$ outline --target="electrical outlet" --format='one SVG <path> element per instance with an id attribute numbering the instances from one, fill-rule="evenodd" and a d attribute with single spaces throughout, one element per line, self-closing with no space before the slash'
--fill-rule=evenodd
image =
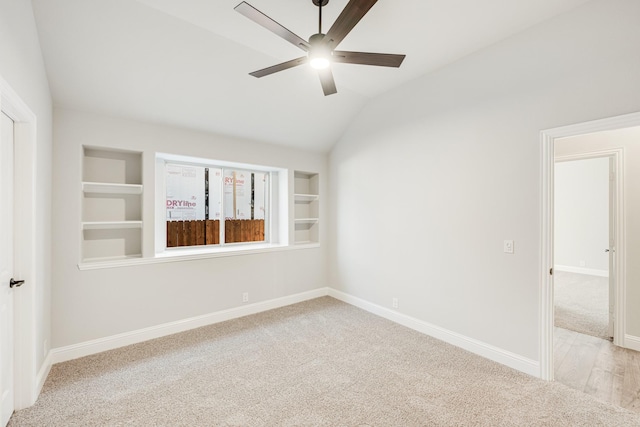
<path id="1" fill-rule="evenodd" d="M 398 307 L 398 298 L 392 298 L 392 308 L 397 309 Z"/>
<path id="2" fill-rule="evenodd" d="M 249 296 L 248 292 L 244 292 L 242 295 L 242 302 L 245 303 L 249 301 Z"/>
<path id="3" fill-rule="evenodd" d="M 579 263 L 580 267 L 585 267 L 586 265 L 586 264 L 585 260 L 580 260 Z"/>
<path id="4" fill-rule="evenodd" d="M 504 240 L 504 244 L 503 249 L 504 253 L 508 253 L 513 254 L 514 252 L 514 241 L 512 240 Z"/>

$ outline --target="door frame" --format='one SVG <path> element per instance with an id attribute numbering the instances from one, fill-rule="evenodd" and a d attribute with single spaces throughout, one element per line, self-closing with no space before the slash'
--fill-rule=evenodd
<path id="1" fill-rule="evenodd" d="M 37 122 L 35 114 L 0 75 L 0 110 L 9 116 L 14 122 L 14 275 L 27 282 L 14 295 L 14 404 L 16 410 L 31 406 L 37 399 L 43 381 L 36 365 L 36 316 L 38 312 L 36 304 L 36 295 L 43 293 L 41 280 L 37 275 L 36 260 L 43 258 L 36 253 L 36 153 L 37 141 L 36 136 Z"/>
<path id="2" fill-rule="evenodd" d="M 553 281 L 552 270 L 554 266 L 553 244 L 554 240 L 554 202 L 554 167 L 555 163 L 554 144 L 556 139 L 581 135 L 591 133 L 640 126 L 640 112 L 625 115 L 565 126 L 542 131 L 540 135 L 541 141 L 541 245 L 540 270 L 539 316 L 540 378 L 551 381 L 554 377 L 553 354 L 554 304 L 553 297 Z M 614 322 L 614 344 L 625 348 L 626 318 L 626 307 L 624 303 L 626 298 L 625 235 L 623 184 L 624 177 L 622 156 L 619 156 L 616 166 L 617 172 L 616 201 L 616 272 L 616 286 L 618 291 L 616 295 L 616 318 Z"/>

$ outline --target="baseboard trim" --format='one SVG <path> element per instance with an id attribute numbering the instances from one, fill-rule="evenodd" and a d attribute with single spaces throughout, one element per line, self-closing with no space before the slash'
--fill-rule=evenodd
<path id="1" fill-rule="evenodd" d="M 624 347 L 630 349 L 637 351 L 640 351 L 640 337 L 635 336 L 627 334 L 625 334 L 625 338 Z"/>
<path id="2" fill-rule="evenodd" d="M 344 302 L 355 306 L 394 322 L 466 350 L 478 355 L 502 364 L 535 377 L 540 377 L 540 363 L 521 356 L 437 326 L 364 300 L 329 287 L 328 295 Z"/>
<path id="3" fill-rule="evenodd" d="M 49 351 L 37 375 L 36 382 L 35 387 L 36 385 L 36 391 L 34 395 L 38 397 L 40 393 L 49 374 L 53 364 L 53 356 L 52 351 Z"/>
<path id="4" fill-rule="evenodd" d="M 53 364 L 67 361 L 94 354 L 189 330 L 274 309 L 328 295 L 328 288 L 319 288 L 314 290 L 265 301 L 241 306 L 230 309 L 146 328 L 98 339 L 63 347 L 52 349 L 50 354 Z"/>
<path id="5" fill-rule="evenodd" d="M 412 329 L 525 373 L 539 378 L 540 366 L 538 362 L 434 325 L 331 288 L 319 288 L 314 290 L 221 311 L 120 334 L 63 347 L 55 348 L 50 351 L 38 374 L 37 382 L 38 390 L 41 389 L 53 364 L 63 362 L 181 332 L 274 309 L 298 303 L 327 295 Z M 633 339 L 640 351 L 640 338 L 627 336 L 627 345 L 631 345 Z"/>
<path id="6" fill-rule="evenodd" d="M 607 270 L 591 269 L 582 267 L 578 267 L 562 265 L 555 265 L 554 268 L 557 271 L 575 273 L 594 276 L 605 277 L 609 277 L 609 273 Z"/>

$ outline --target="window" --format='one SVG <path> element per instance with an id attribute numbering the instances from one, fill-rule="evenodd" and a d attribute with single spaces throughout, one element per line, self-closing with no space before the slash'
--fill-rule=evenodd
<path id="1" fill-rule="evenodd" d="M 164 248 L 207 246 L 221 247 L 227 244 L 270 243 L 270 227 L 272 188 L 273 176 L 277 182 L 278 170 L 256 166 L 255 169 L 246 165 L 222 164 L 201 159 L 189 159 L 189 161 L 176 161 L 176 156 L 158 155 L 164 186 L 163 190 L 164 216 L 166 235 Z"/>

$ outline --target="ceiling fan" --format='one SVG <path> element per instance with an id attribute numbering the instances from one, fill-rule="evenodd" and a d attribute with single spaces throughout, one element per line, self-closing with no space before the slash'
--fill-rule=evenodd
<path id="1" fill-rule="evenodd" d="M 325 96 L 338 93 L 330 66 L 331 62 L 392 67 L 399 67 L 406 56 L 404 55 L 343 51 L 334 50 L 338 45 L 378 0 L 350 0 L 327 33 L 322 34 L 322 8 L 328 4 L 329 0 L 310 0 L 319 8 L 319 26 L 318 33 L 311 35 L 308 41 L 303 39 L 244 1 L 234 8 L 235 10 L 289 42 L 307 53 L 307 55 L 279 64 L 250 73 L 253 76 L 259 78 L 307 63 L 318 71 L 323 91 Z"/>

